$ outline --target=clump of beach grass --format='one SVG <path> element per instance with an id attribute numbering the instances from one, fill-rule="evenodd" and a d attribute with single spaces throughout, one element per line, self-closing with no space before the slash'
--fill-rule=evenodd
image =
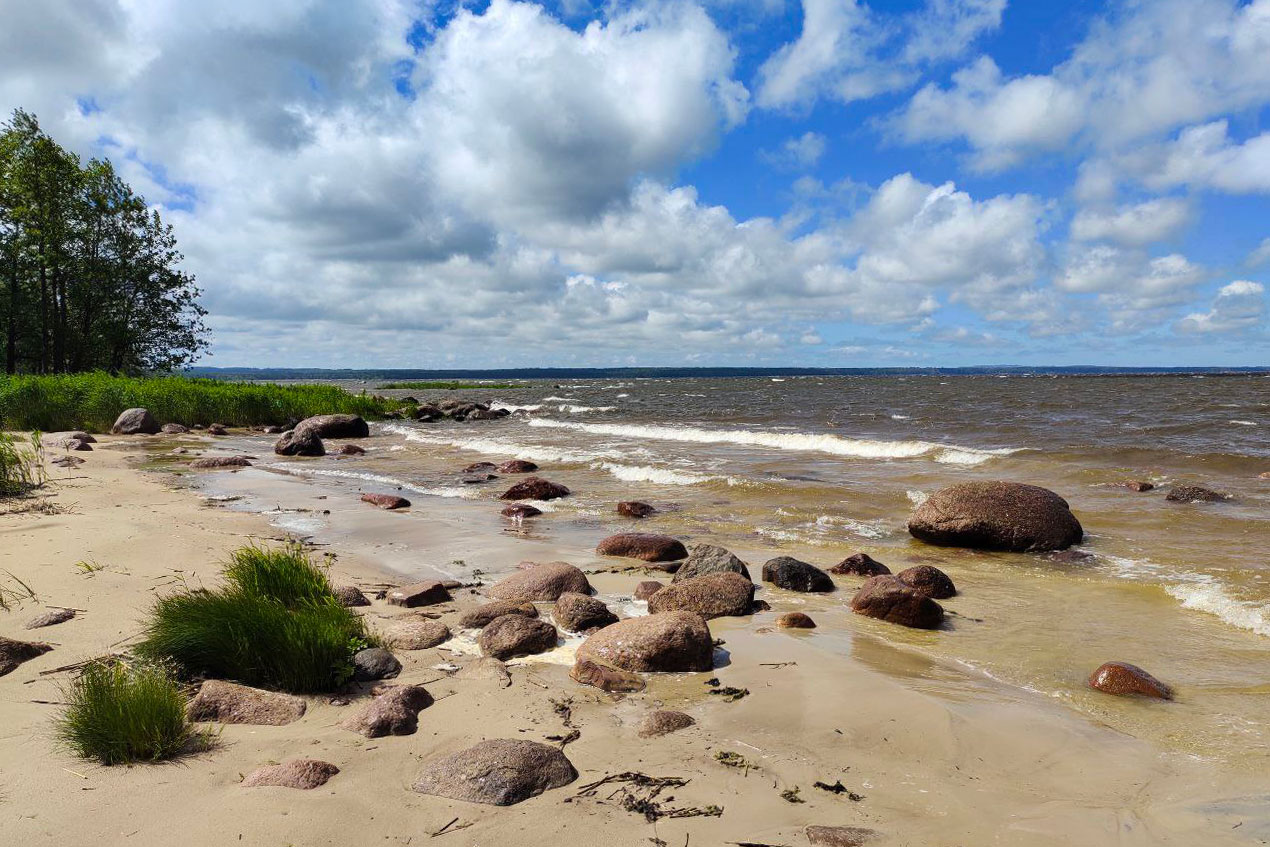
<path id="1" fill-rule="evenodd" d="M 24 495 L 44 484 L 46 477 L 43 461 L 43 450 L 39 431 L 31 432 L 27 445 L 21 445 L 13 435 L 0 430 L 0 497 L 12 497 Z"/>
<path id="2" fill-rule="evenodd" d="M 186 677 L 203 676 L 236 680 L 241 683 L 299 693 L 330 691 L 351 678 L 353 653 L 378 642 L 367 630 L 363 620 L 337 601 L 324 570 L 296 545 L 275 549 L 248 547 L 235 551 L 224 571 L 225 585 L 214 590 L 186 590 L 157 600 L 153 608 L 143 638 L 134 651 L 143 658 L 172 662 Z"/>
<path id="3" fill-rule="evenodd" d="M 163 666 L 151 663 L 126 663 L 116 658 L 90 662 L 64 692 L 67 705 L 56 724 L 56 736 L 76 756 L 96 760 L 105 765 L 159 761 L 208 748 L 211 742 L 211 733 L 196 729 L 187 717 L 187 699 L 180 685 Z"/>

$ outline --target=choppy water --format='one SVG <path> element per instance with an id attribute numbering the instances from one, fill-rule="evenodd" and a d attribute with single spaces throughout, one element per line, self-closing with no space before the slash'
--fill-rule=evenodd
<path id="1" fill-rule="evenodd" d="M 1226 377 L 941 376 L 535 382 L 508 391 L 410 392 L 419 397 L 459 394 L 514 409 L 512 417 L 492 422 L 384 425 L 363 460 L 334 462 L 278 461 L 276 466 L 366 486 L 403 487 L 421 496 L 483 501 L 495 522 L 502 479 L 485 486 L 462 485 L 457 470 L 469 462 L 522 457 L 543 465 L 542 475 L 570 486 L 575 496 L 542 506 L 550 514 L 512 532 L 543 534 L 586 545 L 629 524 L 613 515 L 615 501 L 641 498 L 662 509 L 639 528 L 728 545 L 754 564 L 785 552 L 826 567 L 860 550 L 899 570 L 916 562 L 932 562 L 952 575 L 962 593 L 945 606 L 955 613 L 947 630 L 916 633 L 858 618 L 845 609 L 852 585 L 829 597 L 781 596 L 785 603 L 802 603 L 825 624 L 903 644 L 1003 682 L 1069 703 L 1073 708 L 1134 734 L 1155 738 L 1182 752 L 1264 764 L 1270 741 L 1270 480 L 1258 476 L 1270 470 L 1270 377 Z M 938 487 L 968 479 L 1008 479 L 1043 485 L 1065 496 L 1085 527 L 1088 561 L 1060 564 L 1042 556 L 980 553 L 929 547 L 909 538 L 904 523 L 913 506 Z M 1097 695 L 1082 685 L 1090 670 L 1110 658 L 1138 663 L 1178 688 L 1176 704 L 1145 704 Z M 1185 505 L 1164 501 L 1174 483 L 1201 483 L 1235 495 L 1228 503 Z M 1151 481 L 1158 489 L 1139 495 L 1119 485 L 1130 478 Z"/>

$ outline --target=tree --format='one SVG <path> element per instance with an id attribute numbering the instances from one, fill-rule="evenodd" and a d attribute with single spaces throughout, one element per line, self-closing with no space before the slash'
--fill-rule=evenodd
<path id="1" fill-rule="evenodd" d="M 0 324 L 3 328 L 6 371 L 46 373 L 102 369 L 117 373 L 169 370 L 192 362 L 206 345 L 205 311 L 198 303 L 200 291 L 193 276 L 180 268 L 182 260 L 172 227 L 118 176 L 109 161 L 93 159 L 85 165 L 41 130 L 35 117 L 18 109 L 8 124 L 0 125 L 0 278 L 5 282 L 0 301 Z"/>

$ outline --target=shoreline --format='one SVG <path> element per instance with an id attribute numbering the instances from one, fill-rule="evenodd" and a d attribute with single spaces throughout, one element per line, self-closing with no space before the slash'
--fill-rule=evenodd
<path id="1" fill-rule="evenodd" d="M 369 741 L 335 727 L 342 708 L 310 697 L 310 714 L 288 727 L 226 726 L 218 748 L 175 765 L 98 768 L 54 750 L 47 729 L 56 708 L 30 699 L 56 700 L 56 676 L 38 673 L 91 657 L 126 639 L 155 591 L 174 578 L 212 580 L 225 554 L 248 538 L 280 537 L 267 515 L 234 507 L 330 508 L 316 540 L 336 555 L 334 574 L 364 584 L 402 580 L 457 559 L 489 576 L 512 569 L 520 559 L 569 561 L 586 570 L 616 563 L 556 537 L 489 536 L 489 522 L 464 500 L 419 503 L 412 517 L 377 511 L 311 479 L 263 480 L 256 472 L 208 474 L 170 486 L 164 474 L 140 470 L 162 442 L 107 438 L 78 471 L 54 475 L 55 501 L 74 505 L 62 514 L 8 516 L 0 568 L 30 575 L 41 600 L 88 609 L 81 617 L 50 630 L 21 630 L 33 607 L 0 615 L 4 636 L 53 641 L 56 649 L 1 678 L 0 811 L 24 843 L 78 842 L 109 831 L 137 843 L 165 843 L 176 834 L 193 845 L 221 843 L 215 831 L 190 834 L 187 824 L 239 824 L 245 843 L 417 842 L 457 815 L 467 827 L 448 843 L 591 843 L 597 823 L 613 844 L 744 841 L 803 845 L 806 824 L 874 828 L 878 845 L 990 842 L 1017 844 L 1246 844 L 1270 836 L 1268 816 L 1234 801 L 1265 793 L 1252 779 L 1104 728 L 1061 705 L 1019 693 L 869 635 L 792 634 L 767 629 L 774 614 L 711 621 L 730 658 L 714 675 L 752 694 L 731 704 L 708 696 L 702 674 L 651 675 L 646 692 L 619 698 L 573 683 L 564 664 L 519 660 L 512 665 L 513 686 L 493 691 L 446 676 L 433 666 L 471 658 L 439 649 L 401 652 L 403 682 L 424 682 L 439 702 L 421 714 L 418 735 Z M 507 809 L 459 803 L 408 791 L 421 760 L 490 737 L 542 738 L 563 728 L 551 701 L 569 697 L 580 738 L 564 749 L 582 775 L 576 783 Z M 574 797 L 580 785 L 623 770 L 689 777 L 675 804 L 723 806 L 723 817 L 647 821 L 618 807 Z M 235 774 L 299 753 L 328 759 L 344 771 L 319 791 L 243 790 Z M 698 726 L 664 739 L 638 739 L 633 729 L 645 712 L 663 705 L 692 713 Z M 610 606 L 644 576 L 601 572 L 591 579 Z M 739 773 L 712 760 L 721 749 L 753 757 L 758 769 Z M 865 798 L 856 802 L 815 790 L 812 783 L 840 779 Z M 236 486 L 258 503 L 200 500 Z M 367 611 L 375 625 L 401 612 L 376 601 Z M 77 561 L 97 561 L 103 570 L 78 574 Z M 211 440 L 187 438 L 169 443 L 212 447 Z M 795 788 L 803 803 L 788 802 L 779 792 Z M 455 608 L 477 602 L 464 593 Z"/>

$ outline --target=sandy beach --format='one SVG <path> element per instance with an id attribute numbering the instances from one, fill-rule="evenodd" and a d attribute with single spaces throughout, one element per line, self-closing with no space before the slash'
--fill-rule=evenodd
<path id="1" fill-rule="evenodd" d="M 776 614 L 801 608 L 802 598 L 765 585 L 759 593 L 772 610 L 710 623 L 722 643 L 713 673 L 648 674 L 645 691 L 621 696 L 578 684 L 568 677 L 577 638 L 545 655 L 510 662 L 510 687 L 453 673 L 480 655 L 456 624 L 459 613 L 482 602 L 477 589 L 456 590 L 453 603 L 429 608 L 457 634 L 437 649 L 396 652 L 405 667 L 396 682 L 423 684 L 437 701 L 420 714 L 417 734 L 368 740 L 337 725 L 371 686 L 361 685 L 346 706 L 328 696 L 310 697 L 304 718 L 285 726 L 225 725 L 212 750 L 165 765 L 100 767 L 60 751 L 50 730 L 71 665 L 126 648 L 155 596 L 177 584 L 212 584 L 227 553 L 249 541 L 272 542 L 288 537 L 277 517 L 322 513 L 321 529 L 302 532 L 318 551 L 335 554 L 332 583 L 375 588 L 441 575 L 457 560 L 489 580 L 525 561 L 568 561 L 588 572 L 599 596 L 621 614 L 640 613 L 630 594 L 645 574 L 617 569 L 589 548 L 488 530 L 478 507 L 465 501 L 427 500 L 405 515 L 378 511 L 338 488 L 254 468 L 181 477 L 154 468 L 152 459 L 184 443 L 196 457 L 211 438 L 106 438 L 73 470 L 54 469 L 44 495 L 55 508 L 0 516 L 0 568 L 28 581 L 39 601 L 0 615 L 0 635 L 50 643 L 55 648 L 0 679 L 0 828 L 16 844 L 423 844 L 647 845 L 808 844 L 808 826 L 855 827 L 872 831 L 866 843 L 879 845 L 1258 844 L 1270 838 L 1264 775 L 1157 746 L 1076 715 L 1064 706 L 908 650 L 883 623 L 863 620 L 848 633 L 777 630 Z M 452 801 L 411 791 L 422 762 L 493 737 L 559 743 L 580 774 L 574 783 L 506 808 Z M 722 810 L 721 814 L 651 820 L 622 806 L 618 783 L 585 792 L 590 784 L 625 771 L 688 780 L 657 797 L 664 810 Z M 341 769 L 325 786 L 309 791 L 241 786 L 244 773 L 296 757 L 320 758 Z M 658 707 L 686 711 L 697 724 L 662 738 L 640 738 L 636 727 Z M 69 622 L 36 631 L 22 627 L 48 604 L 82 610 Z M 364 611 L 375 629 L 390 630 L 394 618 L 417 614 L 376 601 Z M 710 678 L 750 693 L 734 702 L 711 694 Z M 725 751 L 742 757 L 742 767 L 728 767 L 716 757 Z M 839 782 L 848 790 L 837 794 L 815 787 Z"/>

